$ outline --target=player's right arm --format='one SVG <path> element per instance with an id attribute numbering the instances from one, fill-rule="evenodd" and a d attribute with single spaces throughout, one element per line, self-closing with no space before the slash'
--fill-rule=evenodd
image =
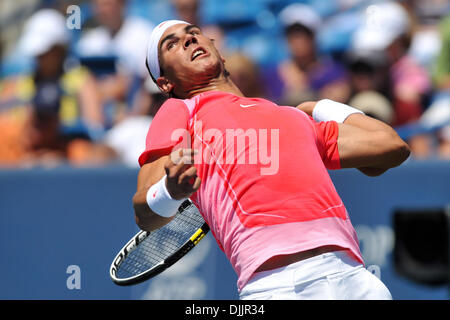
<path id="1" fill-rule="evenodd" d="M 133 204 L 135 215 L 135 221 L 141 230 L 150 231 L 160 228 L 172 220 L 174 216 L 167 218 L 162 216 L 152 210 L 147 202 L 147 194 L 150 187 L 160 181 L 163 176 L 167 174 L 166 185 L 167 190 L 172 198 L 178 200 L 190 197 L 200 186 L 200 180 L 197 176 L 197 171 L 193 164 L 194 151 L 189 149 L 178 149 L 170 155 L 163 156 L 151 162 L 144 164 L 139 171 L 137 185 L 137 190 L 133 198 Z"/>
<path id="2" fill-rule="evenodd" d="M 190 141 L 188 128 L 189 114 L 183 102 L 177 99 L 168 99 L 160 108 L 153 119 L 147 134 L 145 150 L 139 158 L 140 170 L 138 174 L 137 189 L 132 201 L 134 209 L 136 223 L 142 230 L 151 231 L 163 226 L 172 220 L 176 210 L 177 200 L 188 198 L 198 187 L 195 183 L 190 186 L 185 183 L 196 176 L 196 170 L 189 158 L 191 153 L 186 149 L 191 146 L 186 143 Z M 155 198 L 146 196 L 150 188 L 154 191 L 158 191 Z M 182 137 L 173 133 L 182 132 Z M 181 155 L 181 148 L 185 148 L 185 152 Z M 166 174 L 168 179 L 161 180 Z M 149 206 L 153 206 L 153 211 Z M 153 212 L 157 210 L 162 212 Z M 146 202 L 149 200 L 150 205 Z"/>

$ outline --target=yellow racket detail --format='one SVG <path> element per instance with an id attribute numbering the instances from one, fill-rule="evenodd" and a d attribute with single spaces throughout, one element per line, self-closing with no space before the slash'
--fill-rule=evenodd
<path id="1" fill-rule="evenodd" d="M 190 239 L 195 245 L 201 240 L 202 240 L 205 235 L 206 235 L 202 229 L 198 229 Z"/>

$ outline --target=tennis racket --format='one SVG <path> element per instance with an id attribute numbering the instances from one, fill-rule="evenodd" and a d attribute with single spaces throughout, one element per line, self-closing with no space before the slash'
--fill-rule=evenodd
<path id="1" fill-rule="evenodd" d="M 183 202 L 173 220 L 164 226 L 151 232 L 145 231 L 140 231 L 130 240 L 126 244 L 115 257 L 110 268 L 110 276 L 114 283 L 125 286 L 140 283 L 159 274 L 171 266 L 179 260 L 197 245 L 202 238 L 210 231 L 209 227 L 195 206 L 189 199 Z"/>

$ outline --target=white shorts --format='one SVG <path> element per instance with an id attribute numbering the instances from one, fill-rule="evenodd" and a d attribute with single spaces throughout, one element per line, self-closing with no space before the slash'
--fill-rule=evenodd
<path id="1" fill-rule="evenodd" d="M 255 273 L 248 283 L 244 286 L 240 293 L 240 300 L 300 300 L 304 299 L 319 300 L 391 300 L 392 296 L 380 279 L 364 268 L 362 264 L 353 259 L 344 251 L 338 251 L 323 254 L 272 270 Z"/>

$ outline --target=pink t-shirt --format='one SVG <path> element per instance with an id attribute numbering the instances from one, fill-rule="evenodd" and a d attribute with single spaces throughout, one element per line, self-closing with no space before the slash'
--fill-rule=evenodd
<path id="1" fill-rule="evenodd" d="M 344 205 L 333 185 L 327 169 L 341 169 L 337 143 L 338 125 L 334 121 L 317 123 L 305 113 L 293 107 L 279 106 L 265 99 L 240 97 L 226 92 L 210 91 L 185 100 L 175 99 L 167 100 L 153 119 L 147 136 L 146 149 L 138 159 L 141 166 L 181 147 L 191 147 L 198 150 L 194 164 L 202 183 L 200 189 L 190 197 L 205 219 L 221 249 L 225 252 L 238 276 L 238 287 L 240 291 L 261 264 L 275 255 L 295 253 L 326 245 L 336 245 L 347 249 L 351 256 L 363 263 L 356 234 Z"/>

